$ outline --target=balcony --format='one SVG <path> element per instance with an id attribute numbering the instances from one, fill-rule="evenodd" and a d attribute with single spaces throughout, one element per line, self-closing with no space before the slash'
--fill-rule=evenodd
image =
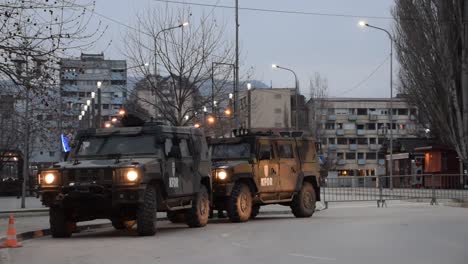
<path id="1" fill-rule="evenodd" d="M 337 161 L 337 165 L 346 165 L 346 160 L 342 159 L 340 159 Z"/>
<path id="2" fill-rule="evenodd" d="M 377 115 L 373 114 L 370 114 L 369 116 L 369 120 L 372 121 L 376 121 L 377 119 Z"/>
<path id="3" fill-rule="evenodd" d="M 356 121 L 357 119 L 357 115 L 349 115 L 348 118 L 349 121 Z"/>
<path id="4" fill-rule="evenodd" d="M 337 147 L 337 145 L 335 144 L 329 144 L 328 146 L 328 150 L 332 151 L 336 151 Z"/>
<path id="5" fill-rule="evenodd" d="M 358 159 L 358 165 L 366 165 L 366 160 L 364 159 Z"/>
<path id="6" fill-rule="evenodd" d="M 365 130 L 363 129 L 357 129 L 357 135 L 360 136 L 364 136 L 365 134 Z"/>
<path id="7" fill-rule="evenodd" d="M 357 149 L 357 144 L 350 144 L 349 146 L 349 150 L 356 151 Z"/>
<path id="8" fill-rule="evenodd" d="M 379 159 L 378 162 L 378 164 L 382 166 L 385 165 L 385 160 L 383 159 Z"/>
<path id="9" fill-rule="evenodd" d="M 337 129 L 336 131 L 336 135 L 339 136 L 343 136 L 345 133 L 343 129 Z"/>
<path id="10" fill-rule="evenodd" d="M 336 115 L 328 115 L 327 120 L 330 121 L 336 121 Z"/>
<path id="11" fill-rule="evenodd" d="M 370 144 L 369 147 L 370 150 L 376 151 L 380 149 L 379 145 L 377 144 Z"/>

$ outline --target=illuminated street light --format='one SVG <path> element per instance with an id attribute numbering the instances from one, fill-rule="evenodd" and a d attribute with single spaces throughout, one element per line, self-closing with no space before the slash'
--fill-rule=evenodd
<path id="1" fill-rule="evenodd" d="M 112 125 L 108 122 L 106 122 L 104 126 L 106 127 L 104 128 L 110 128 L 111 126 Z"/>
<path id="2" fill-rule="evenodd" d="M 207 112 L 207 107 L 205 105 L 203 108 L 203 112 L 207 113 L 205 112 Z"/>
<path id="3" fill-rule="evenodd" d="M 209 116 L 207 119 L 208 123 L 210 124 L 214 124 L 215 122 L 215 118 L 213 116 Z"/>
<path id="4" fill-rule="evenodd" d="M 85 115 L 85 111 L 81 111 L 81 116 L 84 116 Z"/>
<path id="5" fill-rule="evenodd" d="M 97 83 L 97 88 L 100 89 L 102 85 L 102 83 L 103 82 L 99 81 Z"/>
<path id="6" fill-rule="evenodd" d="M 196 128 L 200 128 L 200 124 L 199 123 L 195 123 L 194 126 Z"/>
<path id="7" fill-rule="evenodd" d="M 184 120 L 189 120 L 189 116 L 187 115 L 186 114 L 184 118 L 186 119 Z"/>
<path id="8" fill-rule="evenodd" d="M 120 109 L 122 110 L 119 110 L 119 115 L 123 115 L 122 116 L 126 114 L 124 113 L 126 113 L 124 109 Z"/>
<path id="9" fill-rule="evenodd" d="M 82 119 L 82 115 L 79 115 L 78 118 L 81 122 Z"/>
<path id="10" fill-rule="evenodd" d="M 230 116 L 231 114 L 231 110 L 228 108 L 224 111 L 226 116 Z"/>
<path id="11" fill-rule="evenodd" d="M 233 93 L 229 93 L 229 99 L 233 99 Z"/>
<path id="12" fill-rule="evenodd" d="M 368 25 L 366 21 L 359 21 L 358 25 L 361 27 L 364 27 Z"/>
<path id="13" fill-rule="evenodd" d="M 252 84 L 251 83 L 247 83 L 247 89 L 250 90 L 252 89 Z"/>
<path id="14" fill-rule="evenodd" d="M 84 111 L 87 111 L 88 109 L 88 105 L 84 105 L 83 109 L 84 107 Z"/>
<path id="15" fill-rule="evenodd" d="M 96 95 L 96 93 L 95 92 L 91 92 L 91 98 L 94 99 Z"/>
<path id="16" fill-rule="evenodd" d="M 272 68 L 278 68 L 278 65 L 274 64 L 272 64 Z"/>
<path id="17" fill-rule="evenodd" d="M 114 116 L 111 120 L 111 122 L 115 123 L 116 121 L 117 123 L 117 118 L 115 117 Z"/>

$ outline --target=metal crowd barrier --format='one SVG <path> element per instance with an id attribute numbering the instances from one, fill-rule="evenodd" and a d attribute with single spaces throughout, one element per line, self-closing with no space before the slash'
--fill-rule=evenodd
<path id="1" fill-rule="evenodd" d="M 392 200 L 429 199 L 431 204 L 437 204 L 437 199 L 445 199 L 468 200 L 468 175 L 452 174 L 423 174 L 419 175 L 407 175 L 381 176 L 342 176 L 324 179 L 322 182 L 321 191 L 322 199 L 327 207 L 329 202 L 366 201 L 376 201 L 378 207 L 386 205 L 385 201 Z"/>

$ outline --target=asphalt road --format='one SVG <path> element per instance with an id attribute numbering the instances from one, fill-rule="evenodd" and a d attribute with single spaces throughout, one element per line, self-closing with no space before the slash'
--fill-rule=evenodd
<path id="1" fill-rule="evenodd" d="M 3 262 L 19 264 L 36 263 L 59 264 L 110 263 L 114 264 L 123 263 L 220 263 L 224 264 L 253 263 L 348 263 L 364 264 L 369 263 L 405 263 L 466 264 L 468 259 L 468 209 L 405 203 L 397 204 L 389 204 L 389 208 L 377 208 L 373 204 L 343 204 L 333 205 L 330 209 L 318 212 L 311 219 L 297 219 L 290 215 L 261 216 L 257 220 L 238 224 L 230 223 L 225 220 L 213 220 L 206 228 L 190 229 L 184 225 L 172 224 L 166 221 L 158 223 L 159 229 L 155 237 L 138 237 L 133 231 L 116 231 L 110 228 L 91 231 L 75 234 L 71 239 L 54 239 L 47 237 L 24 241 L 24 248 L 4 250 Z"/>

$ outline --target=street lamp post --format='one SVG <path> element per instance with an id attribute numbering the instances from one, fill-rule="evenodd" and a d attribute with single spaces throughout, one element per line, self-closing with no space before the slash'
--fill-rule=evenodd
<path id="1" fill-rule="evenodd" d="M 274 64 L 272 64 L 272 68 L 276 68 L 285 70 L 293 73 L 293 74 L 295 78 L 295 119 L 295 129 L 298 130 L 299 130 L 299 104 L 298 106 L 299 98 L 299 84 L 297 76 L 295 72 L 291 69 L 287 68 Z"/>
<path id="2" fill-rule="evenodd" d="M 179 25 L 167 28 L 161 30 L 155 35 L 154 40 L 154 74 L 155 78 L 154 83 L 155 88 L 157 88 L 158 82 L 157 78 L 158 73 L 157 66 L 157 51 L 158 53 L 157 40 L 158 38 L 161 33 L 165 32 L 179 28 L 182 28 L 187 26 L 190 24 L 187 22 L 185 22 Z M 156 106 L 158 97 L 156 91 L 155 92 L 154 96 L 155 100 L 155 104 L 154 106 L 155 112 L 154 117 L 156 120 L 157 116 L 157 108 Z"/>
<path id="3" fill-rule="evenodd" d="M 248 129 L 251 129 L 251 91 L 252 87 L 251 83 L 247 83 L 247 92 L 248 114 Z"/>
<path id="4" fill-rule="evenodd" d="M 97 128 L 101 128 L 102 124 L 102 115 L 101 111 L 102 107 L 102 99 L 101 90 L 102 82 L 100 81 L 97 82 L 98 100 L 98 104 L 97 119 L 96 126 Z"/>
<path id="5" fill-rule="evenodd" d="M 95 108 L 95 92 L 91 92 L 91 117 L 92 115 L 91 122 L 91 127 L 95 128 L 96 127 Z"/>
<path id="6" fill-rule="evenodd" d="M 393 45 L 394 39 L 391 33 L 387 30 L 383 28 L 378 27 L 371 25 L 364 21 L 360 21 L 359 26 L 363 27 L 367 27 L 371 28 L 385 32 L 388 36 L 390 41 L 390 109 L 389 113 L 390 123 L 390 164 L 389 168 L 390 172 L 390 188 L 393 188 Z"/>

